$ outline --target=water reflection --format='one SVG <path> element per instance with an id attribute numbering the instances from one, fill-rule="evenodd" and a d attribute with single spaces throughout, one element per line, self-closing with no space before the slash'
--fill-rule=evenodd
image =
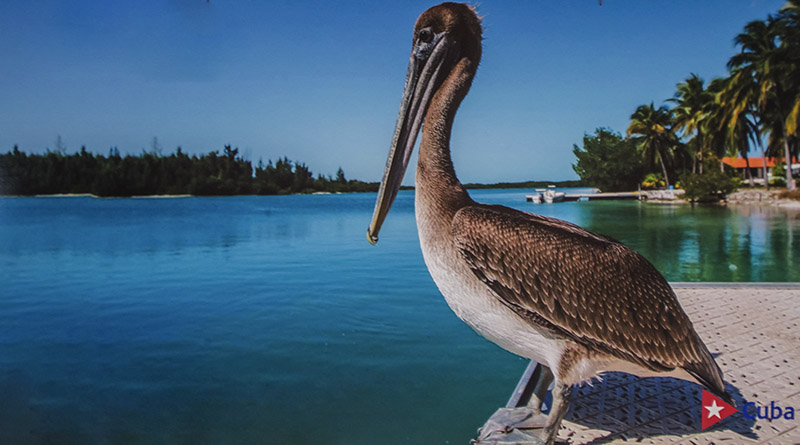
<path id="1" fill-rule="evenodd" d="M 772 208 L 708 207 L 684 205 L 659 205 L 632 203 L 628 207 L 616 206 L 608 208 L 586 209 L 594 214 L 585 226 L 591 230 L 607 234 L 616 238 L 640 252 L 672 281 L 800 281 L 800 272 L 797 267 L 800 249 L 795 243 L 796 235 L 800 228 L 800 222 L 794 213 Z M 614 212 L 614 217 L 605 217 L 608 212 Z"/>
<path id="2" fill-rule="evenodd" d="M 563 203 L 551 205 L 535 205 L 522 202 L 523 193 L 510 194 L 482 191 L 474 194 L 479 201 L 508 205 L 523 210 L 568 220 L 595 232 L 615 238 L 643 254 L 671 281 L 800 281 L 800 210 L 765 206 L 694 206 L 686 204 L 657 204 L 632 201 Z"/>

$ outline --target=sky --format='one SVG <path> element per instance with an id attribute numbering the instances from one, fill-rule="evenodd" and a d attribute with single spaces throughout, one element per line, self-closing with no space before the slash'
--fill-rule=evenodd
<path id="1" fill-rule="evenodd" d="M 1 0 L 0 5 L 0 152 L 10 151 L 15 144 L 30 154 L 56 149 L 58 136 L 69 154 L 85 145 L 89 151 L 105 155 L 113 145 L 122 153 L 137 154 L 152 148 L 154 137 L 166 155 L 180 146 L 184 152 L 202 154 L 230 144 L 255 163 L 285 156 L 306 163 L 313 172 L 331 175 L 341 166 L 349 179 L 380 181 L 399 107 L 415 19 L 434 2 L 191 0 L 110 1 L 104 0 Z M 726 74 L 725 63 L 736 51 L 732 40 L 747 22 L 776 13 L 786 0 L 602 0 L 502 0 L 484 0 L 477 4 L 484 26 L 483 58 L 474 83 L 456 118 L 451 145 L 455 167 L 462 182 L 485 182 L 574 179 L 572 147 L 600 126 L 624 133 L 634 110 L 641 104 L 660 104 L 674 94 L 676 84 L 695 72 L 707 81 Z M 411 168 L 404 183 L 414 184 Z"/>

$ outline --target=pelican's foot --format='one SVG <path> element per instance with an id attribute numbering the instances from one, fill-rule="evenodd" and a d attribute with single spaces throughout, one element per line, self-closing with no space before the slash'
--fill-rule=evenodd
<path id="1" fill-rule="evenodd" d="M 529 407 L 521 407 L 517 408 L 499 408 L 479 431 L 479 435 L 476 444 L 517 444 L 544 445 L 545 443 L 540 437 L 543 429 L 546 424 L 548 417 Z"/>

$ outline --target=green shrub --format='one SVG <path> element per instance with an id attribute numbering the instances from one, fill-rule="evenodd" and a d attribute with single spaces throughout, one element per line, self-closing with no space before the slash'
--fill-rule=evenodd
<path id="1" fill-rule="evenodd" d="M 784 182 L 785 182 L 785 178 L 786 172 L 785 167 L 785 163 L 781 162 L 777 163 L 772 167 L 771 172 L 773 178 L 784 178 Z"/>
<path id="2" fill-rule="evenodd" d="M 727 194 L 731 193 L 737 189 L 741 183 L 740 178 L 731 176 L 716 169 L 708 169 L 702 174 L 687 173 L 681 176 L 680 182 L 684 191 L 683 198 L 695 202 L 714 202 L 724 198 Z"/>
<path id="3" fill-rule="evenodd" d="M 580 176 L 582 183 L 596 187 L 605 192 L 635 190 L 643 173 L 642 158 L 638 152 L 634 142 L 609 129 L 598 128 L 593 135 L 584 134 L 583 141 L 583 148 L 573 145 L 573 153 L 577 159 L 577 163 L 573 165 L 573 169 Z"/>
<path id="4" fill-rule="evenodd" d="M 785 187 L 786 185 L 786 181 L 784 177 L 779 177 L 773 176 L 772 180 L 771 178 L 769 182 L 770 186 L 781 187 Z"/>
<path id="5" fill-rule="evenodd" d="M 663 178 L 663 175 L 659 173 L 648 173 L 645 177 L 641 184 L 642 188 L 647 190 L 648 189 L 656 189 L 660 188 L 665 187 L 666 183 Z"/>
<path id="6" fill-rule="evenodd" d="M 770 181 L 770 185 L 778 187 L 787 187 L 786 176 L 786 164 L 783 162 L 774 164 L 771 170 L 772 178 Z"/>

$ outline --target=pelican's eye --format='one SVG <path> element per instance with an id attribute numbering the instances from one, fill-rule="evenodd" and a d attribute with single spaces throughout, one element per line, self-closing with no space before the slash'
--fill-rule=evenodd
<path id="1" fill-rule="evenodd" d="M 420 30 L 418 34 L 418 40 L 422 43 L 429 43 L 432 41 L 433 37 L 433 33 L 430 28 L 425 28 L 421 30 Z"/>
<path id="2" fill-rule="evenodd" d="M 414 54 L 417 59 L 427 59 L 430 55 L 436 45 L 443 37 L 445 33 L 443 32 L 435 34 L 429 26 L 420 30 L 417 35 L 417 42 L 416 49 Z"/>

